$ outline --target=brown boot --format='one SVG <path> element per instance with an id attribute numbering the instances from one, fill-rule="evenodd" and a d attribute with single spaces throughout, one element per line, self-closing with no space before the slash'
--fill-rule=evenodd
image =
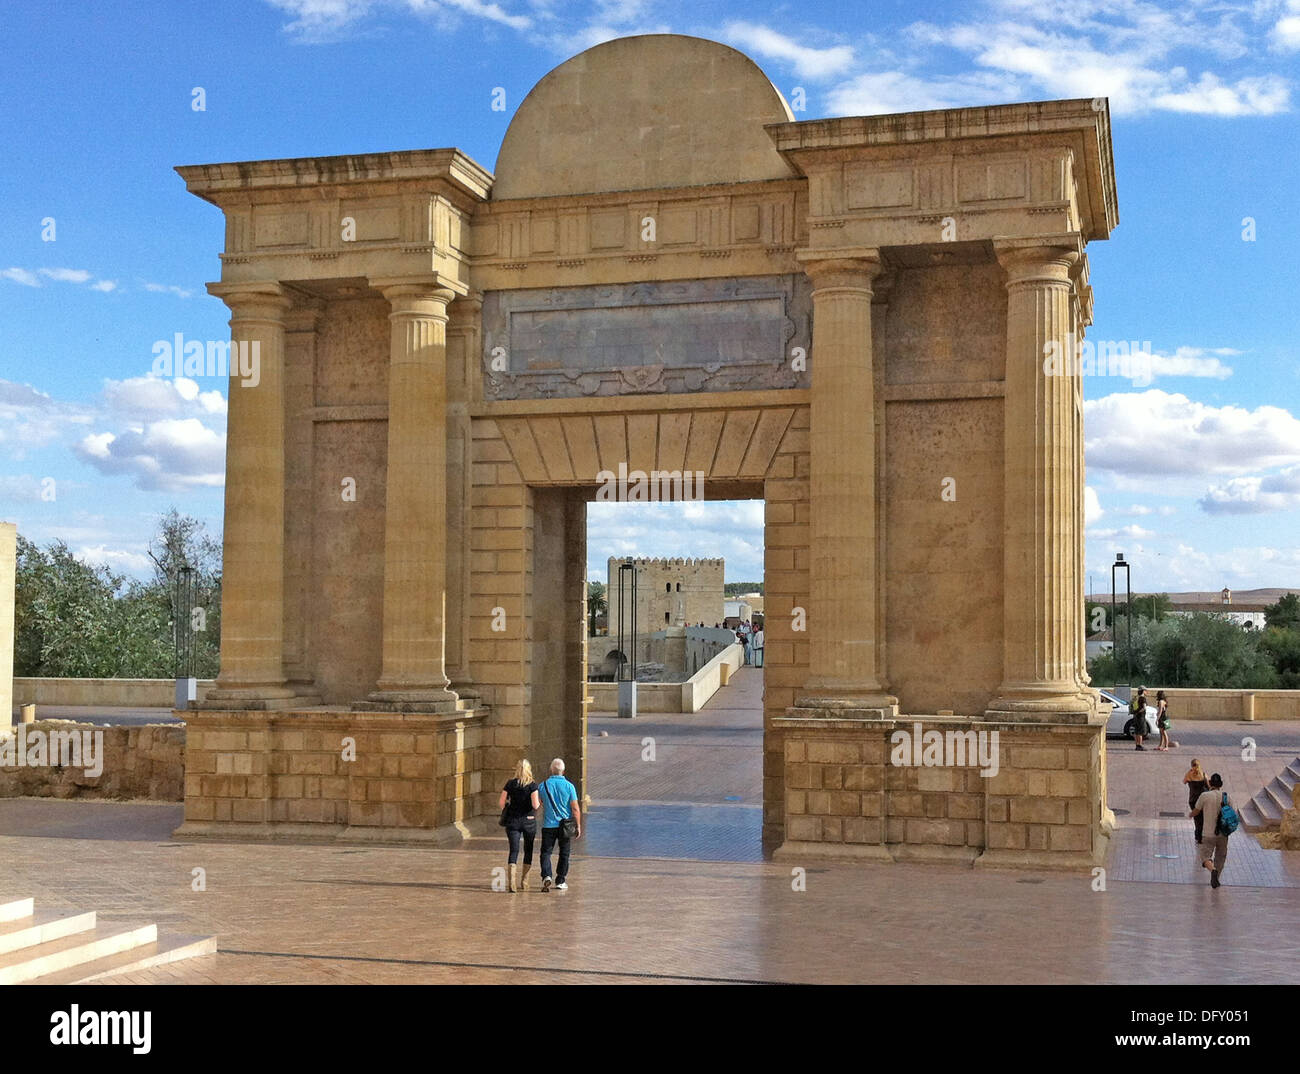
<path id="1" fill-rule="evenodd" d="M 531 864 L 523 864 L 519 884 L 519 889 L 522 891 L 527 891 L 528 889 L 527 877 L 532 868 Z"/>
<path id="2" fill-rule="evenodd" d="M 508 888 L 509 892 L 513 893 L 517 892 L 517 874 L 518 866 L 512 863 L 508 865 Z"/>

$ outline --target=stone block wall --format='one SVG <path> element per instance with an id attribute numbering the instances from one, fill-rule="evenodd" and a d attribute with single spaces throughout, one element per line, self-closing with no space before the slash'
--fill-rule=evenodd
<path id="1" fill-rule="evenodd" d="M 385 713 L 326 713 L 316 712 L 191 712 L 185 778 L 185 822 L 179 834 L 192 838 L 206 835 L 271 837 L 405 840 L 423 842 L 460 842 L 477 816 L 482 776 L 482 718 L 466 712 L 453 716 Z M 353 755 L 344 740 L 354 743 Z"/>
<path id="2" fill-rule="evenodd" d="M 965 861 L 986 865 L 1041 867 L 1082 867 L 1101 862 L 1112 821 L 1104 807 L 1105 781 L 1104 737 L 1100 725 L 1013 724 L 935 717 L 889 721 L 806 719 L 793 717 L 781 721 L 784 734 L 783 771 L 787 789 L 783 857 L 796 861 L 800 856 Z M 900 729 L 913 736 L 918 725 L 922 731 L 998 733 L 997 773 L 985 776 L 978 766 L 893 764 L 893 733 Z"/>
<path id="3" fill-rule="evenodd" d="M 184 795 L 186 728 L 182 725 L 157 725 L 101 727 L 64 721 L 38 721 L 21 728 L 28 736 L 37 731 L 48 738 L 51 732 L 102 733 L 103 750 L 100 775 L 91 775 L 84 766 L 0 767 L 0 797 L 100 798 L 130 800 L 181 801 Z"/>
<path id="4" fill-rule="evenodd" d="M 764 742 L 763 781 L 764 812 L 763 844 L 773 848 L 783 841 L 786 815 L 783 732 L 778 721 L 794 703 L 809 674 L 810 648 L 806 627 L 810 609 L 810 570 L 811 566 L 809 481 L 810 463 L 810 410 L 804 406 L 795 411 L 771 462 L 763 484 L 765 565 Z"/>

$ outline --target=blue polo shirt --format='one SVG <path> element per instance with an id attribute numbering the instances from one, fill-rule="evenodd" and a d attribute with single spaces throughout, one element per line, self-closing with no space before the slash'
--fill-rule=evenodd
<path id="1" fill-rule="evenodd" d="M 571 818 L 570 804 L 577 801 L 576 787 L 562 775 L 552 775 L 539 786 L 539 795 L 544 813 L 543 828 L 558 828 L 562 820 Z"/>

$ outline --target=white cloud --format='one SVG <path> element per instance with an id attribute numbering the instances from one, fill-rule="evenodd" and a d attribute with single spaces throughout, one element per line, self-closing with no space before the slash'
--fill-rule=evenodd
<path id="1" fill-rule="evenodd" d="M 1272 29 L 1271 37 L 1274 47 L 1282 51 L 1293 51 L 1300 50 L 1300 0 L 1288 0 L 1286 7 L 1288 14 L 1282 15 Z"/>
<path id="2" fill-rule="evenodd" d="M 288 33 L 308 42 L 321 42 L 333 39 L 365 17 L 373 5 L 367 0 L 268 0 L 272 5 L 295 18 L 282 28 Z"/>
<path id="3" fill-rule="evenodd" d="M 529 28 L 532 24 L 532 19 L 523 15 L 511 15 L 495 3 L 486 3 L 481 0 L 441 0 L 441 3 L 421 3 L 416 0 L 407 0 L 414 11 L 427 7 L 453 7 L 465 13 L 520 30 Z"/>
<path id="4" fill-rule="evenodd" d="M 1090 525 L 1101 517 L 1106 513 L 1102 507 L 1096 490 L 1090 486 L 1085 486 L 1084 495 L 1085 517 L 1085 524 Z"/>
<path id="5" fill-rule="evenodd" d="M 29 287 L 40 287 L 42 278 L 57 282 L 84 284 L 92 279 L 92 273 L 87 270 L 63 268 L 40 268 L 34 271 L 17 267 L 11 267 L 0 272 L 0 276 Z M 116 281 L 100 280 L 90 285 L 90 289 L 99 292 L 109 292 L 117 287 Z"/>
<path id="6" fill-rule="evenodd" d="M 1170 111 L 1219 116 L 1272 115 L 1285 112 L 1289 109 L 1290 87 L 1282 77 L 1271 75 L 1243 78 L 1232 84 L 1225 83 L 1216 75 L 1205 72 L 1195 84 L 1183 85 L 1186 75 L 1182 68 L 1175 68 L 1171 75 L 1172 86 L 1150 98 L 1151 107 Z"/>
<path id="7" fill-rule="evenodd" d="M 1135 524 L 1131 524 L 1126 526 L 1108 529 L 1088 530 L 1086 535 L 1090 538 L 1101 539 L 1113 539 L 1122 537 L 1135 539 L 1155 537 L 1155 532 L 1141 527 Z"/>
<path id="8" fill-rule="evenodd" d="M 0 475 L 0 501 L 7 501 L 13 503 L 36 503 L 42 501 L 42 477 L 29 474 L 20 475 Z"/>
<path id="9" fill-rule="evenodd" d="M 112 569 L 144 575 L 152 570 L 153 562 L 146 553 L 117 548 L 111 548 L 104 544 L 93 546 L 82 546 L 75 549 L 74 554 L 84 562 L 94 565 L 105 565 Z"/>
<path id="10" fill-rule="evenodd" d="M 955 76 L 921 77 L 898 71 L 861 73 L 832 88 L 827 97 L 829 112 L 838 115 L 875 115 L 970 106 L 1004 102 L 1019 95 L 1017 84 L 1005 76 L 984 72 L 972 72 Z"/>
<path id="11" fill-rule="evenodd" d="M 147 491 L 183 492 L 198 487 L 220 487 L 224 480 L 224 437 L 194 418 L 160 420 L 146 425 L 129 427 L 120 433 L 105 432 L 86 436 L 74 450 L 86 462 L 107 475 L 130 475 L 137 487 Z"/>
<path id="12" fill-rule="evenodd" d="M 1107 96 L 1114 112 L 1134 114 L 1159 110 L 1226 116 L 1269 115 L 1289 110 L 1290 83 L 1279 75 L 1254 73 L 1233 81 L 1206 69 L 1192 75 L 1184 65 L 1170 62 L 1174 51 L 1207 52 L 1231 60 L 1249 54 L 1249 41 L 1230 13 L 1213 21 L 1190 9 L 1175 16 L 1152 5 L 1119 0 L 1109 3 L 1046 5 L 1028 0 L 1010 0 L 999 5 L 1012 18 L 973 21 L 946 26 L 921 22 L 909 28 L 906 38 L 917 45 L 943 46 L 967 54 L 976 65 L 1011 77 L 1019 90 L 1005 99 L 1041 96 L 1079 98 Z"/>
<path id="13" fill-rule="evenodd" d="M 1198 503 L 1209 514 L 1258 514 L 1300 507 L 1300 466 L 1295 466 L 1271 475 L 1238 477 L 1212 487 Z"/>
<path id="14" fill-rule="evenodd" d="M 786 62 L 802 77 L 813 79 L 831 77 L 850 68 L 854 60 L 853 49 L 847 46 L 816 48 L 800 44 L 789 36 L 762 25 L 740 21 L 726 23 L 721 32 L 722 38 L 744 51 Z"/>
<path id="15" fill-rule="evenodd" d="M 143 284 L 145 290 L 154 293 L 168 293 L 180 298 L 189 298 L 193 296 L 194 292 L 174 285 L 167 285 L 151 282 L 147 282 Z"/>
<path id="16" fill-rule="evenodd" d="M 50 279 L 62 282 L 85 283 L 91 278 L 91 273 L 85 270 L 60 268 L 56 269 L 42 268 L 38 270 L 40 275 Z"/>
<path id="17" fill-rule="evenodd" d="M 86 425 L 93 419 L 91 409 L 82 405 L 59 401 L 31 386 L 0 379 L 0 445 L 10 457 L 21 458 L 30 450 L 37 449 L 57 440 L 72 427 Z"/>
<path id="18" fill-rule="evenodd" d="M 1273 406 L 1260 406 L 1251 411 L 1231 404 L 1217 407 L 1191 400 L 1186 396 L 1153 389 L 1140 393 L 1119 393 L 1084 402 L 1086 459 L 1090 470 L 1107 470 L 1122 474 L 1199 475 L 1234 474 L 1300 462 L 1300 420 L 1286 410 Z"/>
<path id="19" fill-rule="evenodd" d="M 0 379 L 0 445 L 10 457 L 21 458 L 26 451 L 63 440 L 78 458 L 104 473 L 134 475 L 140 487 L 173 491 L 196 486 L 220 485 L 223 480 L 226 400 L 218 390 L 203 391 L 194 380 L 144 377 L 105 381 L 100 395 L 90 404 L 62 402 L 28 385 Z"/>
<path id="20" fill-rule="evenodd" d="M 151 375 L 120 380 L 105 380 L 101 397 L 111 413 L 124 417 L 145 420 L 182 415 L 194 409 L 191 405 L 200 395 L 197 383 L 187 378 L 164 378 Z"/>
<path id="21" fill-rule="evenodd" d="M 305 43 L 324 43 L 339 40 L 353 31 L 375 11 L 382 8 L 404 9 L 413 14 L 446 18 L 458 12 L 519 30 L 526 30 L 534 23 L 530 16 L 511 14 L 500 5 L 489 0 L 390 0 L 383 2 L 368 0 L 266 0 L 273 6 L 291 16 L 292 20 L 283 27 L 285 32 Z"/>
<path id="22" fill-rule="evenodd" d="M 1224 348 L 1210 350 L 1191 347 L 1178 347 L 1172 355 L 1153 351 L 1150 361 L 1152 378 L 1181 376 L 1194 378 L 1227 379 L 1233 375 L 1233 369 L 1222 362 L 1220 357 L 1240 354 L 1236 350 Z"/>

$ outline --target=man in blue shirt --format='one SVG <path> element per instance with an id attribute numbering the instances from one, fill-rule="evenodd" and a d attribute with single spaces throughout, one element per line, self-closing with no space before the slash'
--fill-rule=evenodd
<path id="1" fill-rule="evenodd" d="M 549 891 L 552 885 L 552 849 L 558 841 L 559 847 L 558 873 L 554 874 L 556 890 L 567 890 L 567 875 L 569 867 L 571 840 L 581 837 L 581 817 L 575 786 L 564 776 L 565 762 L 557 757 L 550 764 L 551 775 L 538 788 L 544 814 L 541 853 L 542 891 Z"/>

